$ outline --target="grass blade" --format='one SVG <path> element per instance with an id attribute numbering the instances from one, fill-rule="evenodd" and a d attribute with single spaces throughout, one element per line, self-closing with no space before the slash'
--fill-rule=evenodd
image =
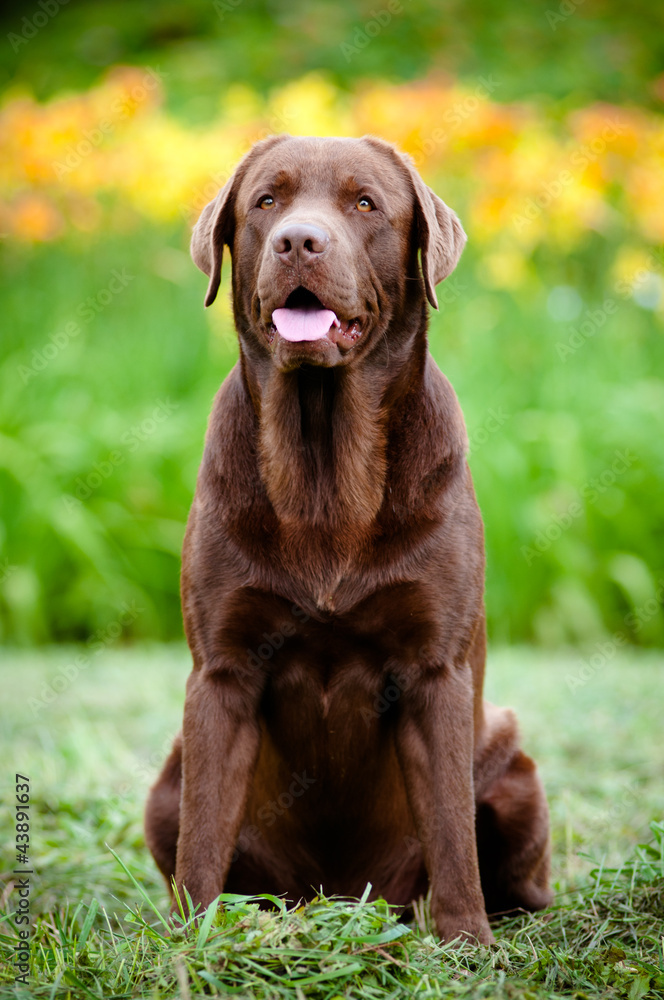
<path id="1" fill-rule="evenodd" d="M 166 930 L 170 932 L 170 927 L 168 923 L 142 886 L 141 886 L 132 873 L 115 851 L 106 844 L 107 848 L 120 865 L 142 897 L 156 915 Z"/>
<path id="2" fill-rule="evenodd" d="M 219 895 L 209 904 L 204 918 L 200 926 L 196 943 L 196 949 L 199 950 L 203 948 L 206 942 L 214 919 L 218 911 L 219 899 Z"/>
<path id="3" fill-rule="evenodd" d="M 76 947 L 79 954 L 84 948 L 91 929 L 93 925 L 99 906 L 97 899 L 93 898 L 78 938 Z"/>

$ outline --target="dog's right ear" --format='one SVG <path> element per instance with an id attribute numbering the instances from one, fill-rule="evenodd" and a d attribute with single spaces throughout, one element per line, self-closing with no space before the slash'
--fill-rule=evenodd
<path id="1" fill-rule="evenodd" d="M 409 157 L 403 154 L 403 159 L 410 172 L 415 194 L 415 207 L 420 245 L 422 274 L 426 293 L 429 303 L 438 310 L 438 303 L 435 289 L 437 284 L 446 278 L 455 268 L 467 239 L 460 221 L 454 211 L 448 207 L 438 195 L 424 183 Z"/>
<path id="2" fill-rule="evenodd" d="M 205 299 L 206 308 L 214 302 L 220 285 L 223 250 L 224 245 L 232 246 L 235 228 L 235 200 L 239 185 L 250 164 L 273 146 L 291 137 L 287 134 L 283 133 L 270 136 L 256 143 L 240 162 L 235 172 L 216 196 L 203 210 L 193 230 L 190 249 L 194 262 L 210 279 Z"/>
<path id="3" fill-rule="evenodd" d="M 221 270 L 224 244 L 232 245 L 234 226 L 234 187 L 236 175 L 233 175 L 216 196 L 203 210 L 193 230 L 190 249 L 192 258 L 199 269 L 208 275 L 210 279 L 204 303 L 206 307 L 214 303 L 221 280 Z"/>

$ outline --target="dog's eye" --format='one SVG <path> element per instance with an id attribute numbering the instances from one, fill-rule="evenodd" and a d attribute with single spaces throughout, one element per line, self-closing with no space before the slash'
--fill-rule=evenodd
<path id="1" fill-rule="evenodd" d="M 262 209 L 267 210 L 271 209 L 274 205 L 274 198 L 271 196 L 264 196 L 259 202 L 259 207 Z"/>
<path id="2" fill-rule="evenodd" d="M 361 196 L 356 203 L 356 208 L 361 212 L 369 212 L 374 211 L 375 207 L 369 198 L 365 196 Z"/>

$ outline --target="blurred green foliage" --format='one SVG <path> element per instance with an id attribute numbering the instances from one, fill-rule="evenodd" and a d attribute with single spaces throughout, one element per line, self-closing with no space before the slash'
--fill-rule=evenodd
<path id="1" fill-rule="evenodd" d="M 204 280 L 187 257 L 184 231 L 145 228 L 136 239 L 102 238 L 83 257 L 75 246 L 3 253 L 1 288 L 7 336 L 0 374 L 3 415 L 0 460 L 2 547 L 1 613 L 4 636 L 24 642 L 83 637 L 114 620 L 123 601 L 136 601 L 142 610 L 127 633 L 169 638 L 181 632 L 178 593 L 179 552 L 213 394 L 238 353 L 229 319 L 203 313 Z M 431 344 L 435 358 L 454 384 L 464 408 L 471 442 L 471 463 L 487 531 L 489 623 L 492 636 L 501 639 L 592 643 L 617 630 L 638 643 L 660 643 L 664 624 L 656 598 L 664 583 L 661 506 L 663 425 L 660 371 L 664 357 L 664 341 L 656 318 L 631 300 L 620 301 L 598 336 L 590 337 L 564 362 L 556 350 L 578 323 L 558 323 L 547 314 L 547 299 L 553 286 L 573 282 L 593 308 L 605 298 L 588 273 L 602 252 L 599 238 L 593 250 L 578 261 L 540 262 L 539 279 L 515 295 L 483 285 L 483 260 L 469 246 L 455 275 L 439 289 L 442 309 L 432 317 Z M 56 351 L 43 351 L 90 297 L 94 303 L 115 269 L 132 280 Z M 628 456 L 614 471 L 617 451 Z"/>
<path id="2" fill-rule="evenodd" d="M 633 0 L 628 5 L 614 0 L 537 0 L 527 5 L 505 0 L 398 0 L 402 9 L 373 44 L 363 46 L 360 57 L 348 63 L 340 50 L 343 43 L 351 44 L 367 22 L 388 8 L 387 0 L 189 0 L 185 3 L 142 0 L 75 0 L 62 6 L 44 31 L 36 31 L 27 44 L 5 44 L 0 52 L 0 87 L 26 82 L 42 98 L 62 89 L 87 87 L 103 67 L 119 62 L 152 63 L 168 75 L 169 98 L 189 121 L 213 115 L 219 94 L 230 84 L 240 81 L 263 90 L 316 69 L 328 71 L 339 86 L 354 87 L 360 78 L 413 79 L 434 71 L 466 79 L 495 73 L 501 83 L 501 101 L 540 94 L 582 105 L 590 100 L 655 102 L 658 96 L 648 85 L 664 68 L 664 8 L 647 0 Z M 37 1 L 14 4 L 3 14 L 3 33 L 19 34 L 38 9 Z"/>
<path id="3" fill-rule="evenodd" d="M 181 635 L 178 584 L 180 546 L 213 395 L 238 353 L 224 302 L 203 313 L 204 280 L 188 258 L 186 225 L 134 221 L 125 234 L 98 231 L 50 245 L 0 247 L 2 350 L 0 360 L 0 636 L 19 643 L 88 638 L 118 621 L 127 602 L 138 610 L 123 627 L 122 635 L 167 638 Z M 504 641 L 588 644 L 629 641 L 651 646 L 664 642 L 664 575 L 662 510 L 664 417 L 662 318 L 646 295 L 618 295 L 612 270 L 621 230 L 615 226 L 608 236 L 593 232 L 573 252 L 540 245 L 526 262 L 528 277 L 515 288 L 489 280 L 486 257 L 470 242 L 456 273 L 439 289 L 442 308 L 431 323 L 431 350 L 459 393 L 471 439 L 471 464 L 486 525 L 488 560 L 487 597 L 491 637 Z M 559 24 L 546 21 L 559 4 L 433 3 L 429 0 L 404 1 L 404 12 L 348 68 L 339 49 L 371 15 L 377 4 L 242 2 L 230 10 L 197 0 L 189 4 L 107 3 L 67 5 L 26 46 L 3 46 L 0 69 L 10 93 L 27 82 L 41 98 L 67 87 L 87 87 L 108 63 L 139 62 L 159 66 L 171 108 L 191 125 L 216 113 L 223 87 L 240 80 L 262 89 L 322 66 L 343 87 L 361 78 L 412 79 L 434 68 L 467 79 L 495 72 L 501 83 L 495 99 L 535 98 L 554 115 L 592 100 L 637 99 L 643 106 L 656 103 L 664 33 L 655 31 L 663 12 L 646 4 L 586 3 Z M 4 33 L 18 31 L 33 9 L 27 5 L 5 14 Z M 451 198 L 463 219 L 468 206 Z"/>

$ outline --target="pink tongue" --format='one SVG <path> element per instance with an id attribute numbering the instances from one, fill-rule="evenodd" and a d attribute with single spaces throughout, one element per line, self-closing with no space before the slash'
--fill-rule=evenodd
<path id="1" fill-rule="evenodd" d="M 275 309 L 272 315 L 272 320 L 280 335 L 285 339 L 292 342 L 307 341 L 312 341 L 324 338 L 332 325 L 339 325 L 338 319 L 333 311 L 325 309 L 287 308 Z"/>

